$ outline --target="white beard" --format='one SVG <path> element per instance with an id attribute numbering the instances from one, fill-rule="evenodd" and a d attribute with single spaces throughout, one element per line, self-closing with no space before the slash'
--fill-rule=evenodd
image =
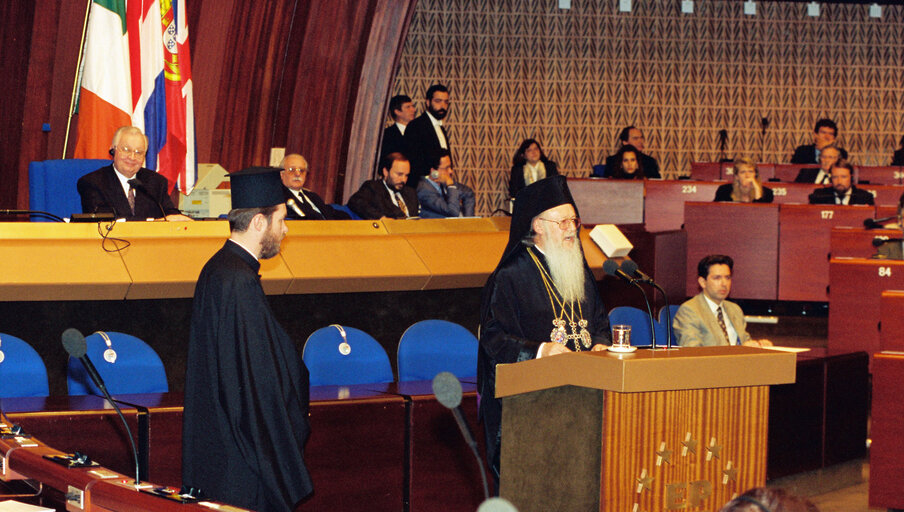
<path id="1" fill-rule="evenodd" d="M 551 224 L 551 229 L 545 227 L 545 239 L 550 241 L 543 250 L 553 282 L 565 302 L 582 302 L 585 297 L 585 278 L 583 254 L 579 239 L 575 237 L 574 244 L 571 248 L 567 248 L 556 238 L 552 237 L 552 229 L 559 231 L 559 227 Z"/>

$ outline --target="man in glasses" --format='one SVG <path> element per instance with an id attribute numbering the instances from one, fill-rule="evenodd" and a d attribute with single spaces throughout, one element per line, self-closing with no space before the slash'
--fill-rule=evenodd
<path id="1" fill-rule="evenodd" d="M 301 154 L 289 154 L 284 157 L 280 165 L 282 169 L 280 176 L 284 189 L 287 205 L 287 219 L 314 220 L 347 220 L 351 217 L 341 210 L 337 210 L 328 205 L 314 192 L 304 187 L 309 171 L 309 164 Z"/>
<path id="2" fill-rule="evenodd" d="M 148 145 L 147 138 L 138 127 L 125 126 L 119 128 L 114 134 L 110 151 L 113 160 L 111 164 L 88 174 L 78 180 L 77 187 L 81 200 L 83 213 L 112 213 L 118 218 L 129 220 L 148 220 L 163 219 L 171 221 L 184 220 L 192 220 L 175 207 L 169 195 L 167 178 L 143 167 Z"/>
<path id="3" fill-rule="evenodd" d="M 486 429 L 488 457 L 492 472 L 498 484 L 501 440 L 501 403 L 495 396 L 496 364 L 511 363 L 575 351 L 604 350 L 610 342 L 607 312 L 599 296 L 594 279 L 585 260 L 579 238 L 580 220 L 564 176 L 556 175 L 536 182 L 521 190 L 516 196 L 510 228 L 509 241 L 499 264 L 485 285 L 482 296 L 478 361 L 478 388 L 481 396 L 480 415 Z"/>

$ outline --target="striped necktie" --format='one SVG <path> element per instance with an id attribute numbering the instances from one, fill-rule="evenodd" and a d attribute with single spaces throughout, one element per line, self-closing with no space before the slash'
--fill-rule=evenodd
<path id="1" fill-rule="evenodd" d="M 722 331 L 723 335 L 730 346 L 731 344 L 724 319 L 723 312 L 721 305 L 718 306 L 717 319 Z"/>

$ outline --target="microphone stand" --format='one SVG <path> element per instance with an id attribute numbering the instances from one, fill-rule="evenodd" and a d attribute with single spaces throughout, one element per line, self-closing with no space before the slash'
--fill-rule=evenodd
<path id="1" fill-rule="evenodd" d="M 37 210 L 28 210 L 6 209 L 0 209 L 0 214 L 5 215 L 20 215 L 39 216 L 43 216 L 51 219 L 58 222 L 66 222 L 63 218 L 49 212 Z"/>

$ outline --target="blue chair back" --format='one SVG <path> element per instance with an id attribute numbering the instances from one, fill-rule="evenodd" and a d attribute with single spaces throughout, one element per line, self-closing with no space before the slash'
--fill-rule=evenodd
<path id="1" fill-rule="evenodd" d="M 349 214 L 351 220 L 362 220 L 361 217 L 351 210 L 348 206 L 339 204 L 330 204 L 330 206 L 337 210 L 339 210 Z"/>
<path id="2" fill-rule="evenodd" d="M 343 338 L 338 327 L 330 325 L 317 330 L 309 336 L 305 343 L 302 356 L 310 375 L 310 385 L 346 385 L 376 383 L 387 383 L 393 381 L 392 368 L 385 350 L 372 336 L 356 328 L 341 326 L 346 336 Z M 343 343 L 347 343 L 348 353 L 343 354 Z"/>
<path id="3" fill-rule="evenodd" d="M 49 212 L 64 218 L 69 217 L 74 213 L 82 213 L 80 197 L 76 187 L 78 179 L 88 173 L 110 164 L 111 160 L 97 159 L 66 159 L 60 160 L 32 161 L 29 165 L 29 209 Z M 32 221 L 52 221 L 49 219 L 33 216 Z"/>
<path id="4" fill-rule="evenodd" d="M 146 342 L 134 336 L 117 332 L 105 332 L 110 340 L 110 346 L 116 353 L 115 362 L 111 363 L 104 359 L 104 353 L 108 347 L 106 341 L 101 334 L 96 332 L 86 337 L 88 357 L 96 368 L 111 395 L 168 392 L 168 386 L 165 369 L 159 356 Z M 67 382 L 69 395 L 85 395 L 90 394 L 102 396 L 101 392 L 91 381 L 79 360 L 70 357 L 67 366 Z"/>
<path id="5" fill-rule="evenodd" d="M 680 307 L 679 305 L 670 305 L 667 311 L 665 307 L 660 309 L 659 314 L 659 322 L 664 326 L 665 326 L 671 323 Z"/>
<path id="6" fill-rule="evenodd" d="M 49 388 L 46 367 L 40 355 L 26 342 L 19 338 L 6 334 L 0 333 L 0 350 L 3 354 L 3 359 L 0 363 L 0 397 L 45 397 L 49 395 Z"/>
<path id="7" fill-rule="evenodd" d="M 651 346 L 652 340 L 649 315 L 644 311 L 640 309 L 628 306 L 622 306 L 611 309 L 608 315 L 610 326 L 620 324 L 626 324 L 631 326 L 631 345 L 642 347 Z M 657 346 L 665 346 L 667 338 L 667 334 L 664 326 L 658 321 L 653 322 L 656 335 Z"/>
<path id="8" fill-rule="evenodd" d="M 445 371 L 452 372 L 458 379 L 476 376 L 477 368 L 478 340 L 472 333 L 462 326 L 445 320 L 425 320 L 413 324 L 403 334 L 398 345 L 398 372 L 400 381 L 431 380 L 440 372 Z"/>

